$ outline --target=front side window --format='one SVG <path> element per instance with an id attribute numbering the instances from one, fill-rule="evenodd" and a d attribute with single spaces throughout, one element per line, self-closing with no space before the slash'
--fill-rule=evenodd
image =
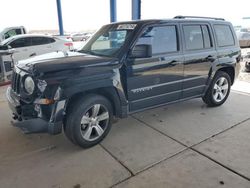
<path id="1" fill-rule="evenodd" d="M 226 25 L 215 25 L 214 27 L 217 40 L 218 46 L 220 47 L 229 46 L 233 46 L 234 44 L 234 38 L 232 32 L 230 28 L 230 26 Z"/>
<path id="2" fill-rule="evenodd" d="M 13 48 L 19 48 L 24 47 L 31 46 L 31 38 L 27 37 L 28 38 L 23 38 L 17 39 L 9 43 L 9 45 Z"/>
<path id="3" fill-rule="evenodd" d="M 123 48 L 123 47 L 126 41 L 134 30 L 136 26 L 136 24 L 115 24 L 117 25 L 105 26 L 96 33 L 83 48 L 83 49 L 78 52 L 88 53 L 94 55 L 109 56 L 107 57 L 114 56 Z"/>
<path id="4" fill-rule="evenodd" d="M 150 27 L 145 30 L 140 37 L 137 42 L 136 45 L 144 44 L 151 45 L 152 47 L 152 55 L 155 55 L 165 53 L 174 52 L 178 51 L 176 26 L 159 26 L 157 27 Z"/>

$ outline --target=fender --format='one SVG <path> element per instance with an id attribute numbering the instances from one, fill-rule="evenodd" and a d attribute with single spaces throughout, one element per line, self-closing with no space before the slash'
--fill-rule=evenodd
<path id="1" fill-rule="evenodd" d="M 240 62 L 241 54 L 239 50 L 237 49 L 234 50 L 236 51 L 231 51 L 232 53 L 226 56 L 223 54 L 219 52 L 218 53 L 218 59 L 214 61 L 208 75 L 207 86 L 204 93 L 205 94 L 207 90 L 217 71 L 222 70 L 228 72 L 232 80 L 232 84 L 234 83 L 235 77 L 236 79 L 238 75 L 240 70 Z M 233 72 L 230 74 L 231 69 Z"/>
<path id="2" fill-rule="evenodd" d="M 128 101 L 125 95 L 124 89 L 123 88 L 121 84 L 120 74 L 119 69 L 114 69 L 111 71 L 105 72 L 101 74 L 100 73 L 92 75 L 87 77 L 85 76 L 83 77 L 79 76 L 76 78 L 72 78 L 65 81 L 63 85 L 59 86 L 61 87 L 61 100 L 67 99 L 69 103 L 69 101 L 76 97 L 82 96 L 87 93 L 94 93 L 103 95 L 109 99 L 114 105 L 115 110 L 118 116 L 121 117 L 126 117 L 128 113 L 127 111 L 128 107 Z"/>

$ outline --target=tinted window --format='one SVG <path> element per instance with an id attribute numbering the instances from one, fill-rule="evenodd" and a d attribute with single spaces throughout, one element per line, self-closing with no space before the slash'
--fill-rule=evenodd
<path id="1" fill-rule="evenodd" d="M 48 44 L 56 41 L 52 38 L 44 37 L 32 37 L 32 45 L 41 45 Z"/>
<path id="2" fill-rule="evenodd" d="M 215 25 L 214 27 L 217 40 L 218 44 L 218 46 L 222 47 L 225 46 L 233 46 L 234 44 L 234 40 L 232 32 L 230 28 L 230 26 L 226 25 Z"/>
<path id="3" fill-rule="evenodd" d="M 187 26 L 183 26 L 185 43 L 187 51 L 188 50 L 198 50 L 206 48 L 211 48 L 212 46 L 211 37 L 209 29 L 207 25 L 185 25 Z"/>
<path id="4" fill-rule="evenodd" d="M 184 35 L 186 47 L 187 50 L 190 50 L 203 49 L 203 44 L 202 31 L 200 26 L 198 25 L 193 25 L 191 26 L 185 26 L 183 27 L 184 31 Z"/>
<path id="5" fill-rule="evenodd" d="M 203 24 L 202 28 L 204 43 L 204 48 L 208 48 L 212 47 L 211 42 L 211 38 L 208 28 L 208 26 L 204 25 Z"/>
<path id="6" fill-rule="evenodd" d="M 174 26 L 164 26 L 160 27 L 150 27 L 146 29 L 138 40 L 136 45 L 141 44 L 147 44 L 152 45 L 152 55 L 157 54 L 170 52 L 174 52 L 178 50 L 177 40 L 176 27 Z"/>
<path id="7" fill-rule="evenodd" d="M 22 34 L 22 33 L 21 29 L 15 29 L 16 35 L 21 34 Z"/>
<path id="8" fill-rule="evenodd" d="M 21 39 L 17 39 L 9 43 L 9 45 L 13 48 L 17 48 L 31 46 L 31 38 L 19 38 Z"/>

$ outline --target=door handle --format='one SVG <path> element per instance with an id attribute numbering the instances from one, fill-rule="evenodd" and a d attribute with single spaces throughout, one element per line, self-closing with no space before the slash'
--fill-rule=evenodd
<path id="1" fill-rule="evenodd" d="M 178 64 L 178 61 L 174 60 L 173 60 L 168 63 L 170 66 L 174 66 Z"/>
<path id="2" fill-rule="evenodd" d="M 211 62 L 215 61 L 215 60 L 214 56 L 210 55 L 206 57 L 205 60 L 208 61 L 213 61 Z"/>
<path id="3" fill-rule="evenodd" d="M 37 56 L 36 55 L 36 53 L 32 53 L 32 55 L 31 53 L 29 57 Z"/>

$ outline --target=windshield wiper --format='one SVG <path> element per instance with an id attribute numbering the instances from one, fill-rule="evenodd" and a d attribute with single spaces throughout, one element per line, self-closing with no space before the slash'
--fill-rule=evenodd
<path id="1" fill-rule="evenodd" d="M 86 50 L 80 50 L 77 52 L 84 53 L 94 55 L 92 51 Z"/>
<path id="2" fill-rule="evenodd" d="M 89 54 L 91 55 L 102 56 L 107 56 L 107 55 L 94 52 L 95 51 L 85 50 L 81 50 L 77 52 Z"/>

